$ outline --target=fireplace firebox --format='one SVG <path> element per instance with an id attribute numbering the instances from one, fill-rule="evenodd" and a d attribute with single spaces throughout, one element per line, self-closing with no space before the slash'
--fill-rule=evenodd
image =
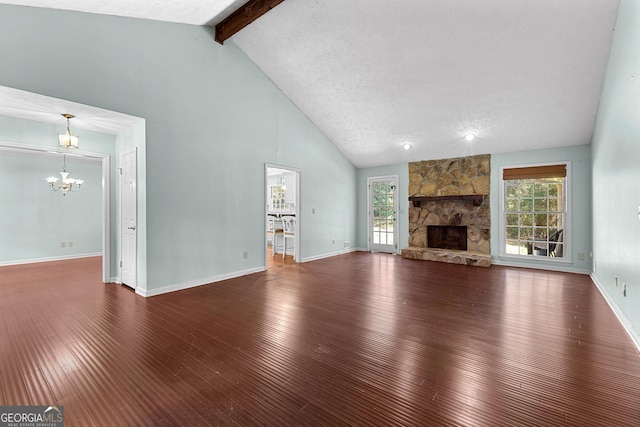
<path id="1" fill-rule="evenodd" d="M 432 248 L 467 251 L 467 226 L 431 226 L 431 225 L 427 227 L 427 247 Z"/>

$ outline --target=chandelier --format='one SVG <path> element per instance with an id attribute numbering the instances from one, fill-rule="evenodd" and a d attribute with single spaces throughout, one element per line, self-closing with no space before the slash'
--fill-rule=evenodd
<path id="1" fill-rule="evenodd" d="M 57 185 L 59 178 L 52 176 L 46 179 L 50 187 L 53 191 L 61 191 L 63 196 L 70 192 L 75 192 L 79 191 L 81 186 L 85 181 L 81 179 L 74 179 L 69 177 L 70 173 L 66 170 L 66 153 L 63 157 L 63 171 L 59 172 L 61 176 L 61 183 Z"/>
<path id="2" fill-rule="evenodd" d="M 74 179 L 69 177 L 70 173 L 67 171 L 66 164 L 66 154 L 63 155 L 63 171 L 59 172 L 62 178 L 52 176 L 46 179 L 52 191 L 61 191 L 63 196 L 70 192 L 75 192 L 79 191 L 81 186 L 85 181 L 81 179 Z M 76 136 L 71 134 L 69 123 L 71 118 L 75 117 L 70 114 L 63 114 L 61 115 L 67 119 L 67 132 L 64 134 L 59 134 L 59 145 L 67 149 L 72 148 L 78 148 L 79 144 L 79 138 Z M 58 183 L 61 178 L 61 181 L 58 185 Z"/>
<path id="3" fill-rule="evenodd" d="M 67 119 L 67 132 L 64 134 L 59 134 L 59 146 L 67 148 L 79 148 L 79 138 L 76 136 L 71 134 L 70 129 L 70 120 L 76 116 L 69 114 L 63 114 L 61 115 Z"/>

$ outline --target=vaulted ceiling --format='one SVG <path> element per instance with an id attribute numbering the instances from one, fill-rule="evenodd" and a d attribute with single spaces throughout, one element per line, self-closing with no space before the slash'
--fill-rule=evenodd
<path id="1" fill-rule="evenodd" d="M 358 168 L 420 160 L 588 144 L 592 136 L 618 8 L 618 0 L 348 0 L 286 0 L 231 38 L 265 73 Z M 219 23 L 246 0 L 151 0 L 147 1 L 59 0 L 0 1 L 5 3 L 73 10 L 202 25 Z M 407 152 L 400 147 L 405 141 L 413 145 Z M 478 138 L 467 142 L 463 136 L 470 133 Z"/>

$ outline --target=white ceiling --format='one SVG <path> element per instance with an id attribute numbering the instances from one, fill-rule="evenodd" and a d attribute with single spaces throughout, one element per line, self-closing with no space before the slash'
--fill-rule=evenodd
<path id="1" fill-rule="evenodd" d="M 287 0 L 231 38 L 358 168 L 410 161 L 586 144 L 591 140 L 618 7 L 618 0 L 348 0 Z M 187 0 L 177 1 L 32 0 L 0 2 L 198 24 L 218 22 L 245 0 Z M 471 144 L 462 138 L 468 132 L 478 136 Z M 403 141 L 414 144 L 409 152 L 401 149 Z"/>

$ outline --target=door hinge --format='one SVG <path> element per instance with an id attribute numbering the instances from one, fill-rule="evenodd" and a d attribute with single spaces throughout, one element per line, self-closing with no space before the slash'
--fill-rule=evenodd
<path id="1" fill-rule="evenodd" d="M 121 268 L 123 265 L 122 261 L 119 261 L 121 262 L 119 263 Z"/>
<path id="2" fill-rule="evenodd" d="M 119 171 L 120 175 L 123 175 L 123 168 L 119 168 Z"/>

